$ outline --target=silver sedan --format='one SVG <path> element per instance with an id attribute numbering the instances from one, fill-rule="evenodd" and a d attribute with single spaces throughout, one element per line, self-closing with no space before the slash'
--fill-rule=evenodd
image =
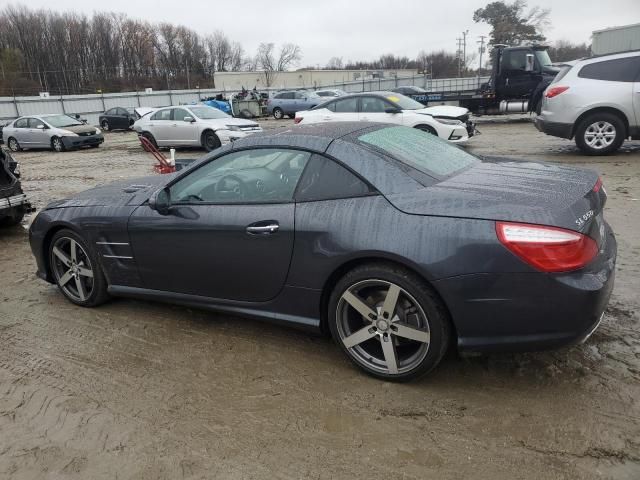
<path id="1" fill-rule="evenodd" d="M 87 125 L 69 115 L 59 114 L 49 114 L 44 115 L 24 116 L 15 120 L 3 129 L 3 136 L 10 150 L 17 151 L 27 148 L 50 148 L 58 152 L 84 146 L 97 147 L 105 140 L 99 128 Z"/>

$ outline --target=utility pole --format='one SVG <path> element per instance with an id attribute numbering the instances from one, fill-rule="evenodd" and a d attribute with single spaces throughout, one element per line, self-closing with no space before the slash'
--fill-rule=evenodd
<path id="1" fill-rule="evenodd" d="M 463 66 L 463 70 L 466 70 L 466 36 L 468 35 L 469 31 L 470 30 L 465 30 L 467 31 L 462 32 L 463 36 L 463 60 L 462 62 Z"/>
<path id="2" fill-rule="evenodd" d="M 479 65 L 478 74 L 480 75 L 482 68 L 482 56 L 484 52 L 484 45 L 486 36 L 482 35 L 479 38 L 481 39 L 476 42 L 480 44 L 479 51 Z"/>
<path id="3" fill-rule="evenodd" d="M 458 77 L 462 76 L 461 75 L 461 65 L 462 47 L 462 43 L 463 39 L 458 37 L 456 40 L 457 44 L 457 48 L 456 55 L 458 59 Z"/>

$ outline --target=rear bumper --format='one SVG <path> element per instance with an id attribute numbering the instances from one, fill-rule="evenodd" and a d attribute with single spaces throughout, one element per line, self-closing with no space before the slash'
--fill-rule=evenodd
<path id="1" fill-rule="evenodd" d="M 567 139 L 572 139 L 572 133 L 573 125 L 571 124 L 562 123 L 545 121 L 544 119 L 539 116 L 535 119 L 534 123 L 537 129 L 543 133 L 549 135 Z"/>
<path id="2" fill-rule="evenodd" d="M 615 237 L 609 228 L 605 250 L 587 267 L 580 271 L 557 274 L 531 273 L 492 273 L 468 275 L 441 280 L 435 284 L 448 307 L 458 334 L 458 346 L 461 351 L 492 352 L 499 351 L 529 351 L 551 349 L 583 342 L 596 330 L 607 305 L 614 285 L 617 248 Z"/>
<path id="3" fill-rule="evenodd" d="M 66 149 L 76 148 L 84 146 L 98 145 L 104 142 L 104 138 L 102 134 L 95 134 L 97 135 L 83 136 L 67 136 L 61 138 Z"/>

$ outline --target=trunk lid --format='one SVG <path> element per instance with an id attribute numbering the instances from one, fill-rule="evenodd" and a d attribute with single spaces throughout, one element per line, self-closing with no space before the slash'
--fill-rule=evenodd
<path id="1" fill-rule="evenodd" d="M 602 222 L 602 210 L 607 197 L 603 186 L 593 191 L 599 178 L 597 173 L 593 171 L 557 165 L 498 158 L 485 158 L 482 162 L 454 176 L 418 191 L 387 196 L 390 202 L 403 212 L 411 214 L 456 217 L 528 223 L 553 226 L 572 230 L 598 237 L 593 230 L 595 223 L 598 231 Z"/>

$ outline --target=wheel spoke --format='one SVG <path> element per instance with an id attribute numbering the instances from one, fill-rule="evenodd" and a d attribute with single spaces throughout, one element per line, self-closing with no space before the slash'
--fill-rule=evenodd
<path id="1" fill-rule="evenodd" d="M 71 271 L 72 270 L 68 270 L 59 280 L 59 285 L 62 286 L 69 282 L 70 279 L 73 278 L 73 275 Z"/>
<path id="2" fill-rule="evenodd" d="M 79 275 L 91 278 L 93 278 L 93 273 L 91 269 L 84 267 L 78 267 L 78 271 Z"/>
<path id="3" fill-rule="evenodd" d="M 385 336 L 380 339 L 384 356 L 388 371 L 388 373 L 393 374 L 398 374 L 398 365 L 396 352 L 391 337 Z"/>
<path id="4" fill-rule="evenodd" d="M 82 281 L 78 275 L 75 279 L 76 287 L 78 292 L 78 296 L 81 301 L 84 301 L 86 298 L 86 293 L 85 288 Z"/>
<path id="5" fill-rule="evenodd" d="M 359 330 L 354 333 L 343 339 L 343 343 L 346 348 L 351 348 L 363 342 L 372 338 L 377 334 L 375 330 L 372 326 L 368 326 Z"/>
<path id="6" fill-rule="evenodd" d="M 77 243 L 73 240 L 71 238 L 70 243 L 70 249 L 71 261 L 77 263 Z"/>
<path id="7" fill-rule="evenodd" d="M 71 261 L 57 246 L 53 248 L 53 252 L 56 257 L 66 266 L 68 267 L 71 265 Z"/>
<path id="8" fill-rule="evenodd" d="M 393 317 L 396 306 L 400 292 L 400 287 L 395 284 L 390 284 L 389 289 L 386 295 L 384 302 L 382 306 L 382 314 L 384 318 L 392 319 Z"/>
<path id="9" fill-rule="evenodd" d="M 392 324 L 392 333 L 400 337 L 408 339 L 417 341 L 423 343 L 430 343 L 430 332 L 413 328 L 403 324 L 397 323 Z"/>
<path id="10" fill-rule="evenodd" d="M 343 293 L 342 298 L 352 307 L 357 311 L 366 319 L 370 321 L 374 320 L 377 316 L 376 312 L 373 310 L 356 296 L 348 290 Z"/>

